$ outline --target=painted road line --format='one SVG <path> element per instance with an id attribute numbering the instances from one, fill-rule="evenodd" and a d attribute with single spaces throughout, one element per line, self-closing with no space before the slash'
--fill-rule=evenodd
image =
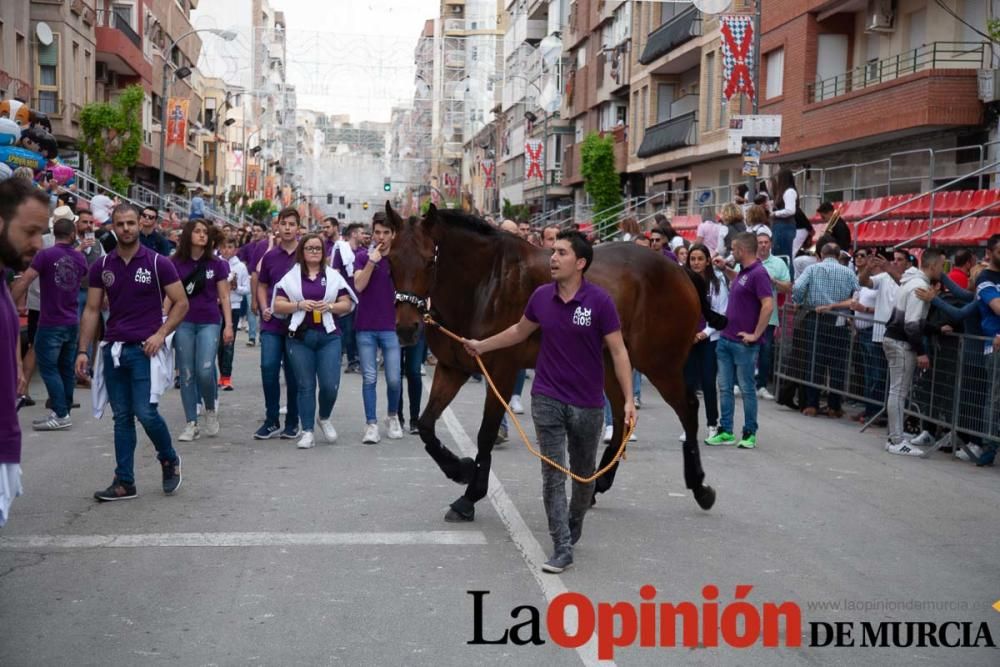
<path id="1" fill-rule="evenodd" d="M 341 532 L 307 533 L 252 532 L 234 533 L 169 533 L 102 535 L 32 535 L 0 537 L 0 550 L 33 549 L 137 548 L 156 547 L 244 547 L 329 546 L 407 546 L 476 546 L 488 544 L 484 535 L 481 531 L 414 531 L 410 532 Z"/>
<path id="2" fill-rule="evenodd" d="M 557 575 L 541 572 L 541 566 L 547 559 L 544 550 L 529 528 L 496 474 L 491 468 L 488 496 L 495 510 L 505 525 L 512 540 L 524 559 L 530 571 L 545 597 L 550 602 L 557 596 L 568 591 L 561 578 Z M 476 454 L 476 446 L 458 420 L 451 408 L 446 408 L 442 415 L 444 423 L 458 447 L 464 455 L 474 458 Z M 596 640 L 592 637 L 589 641 L 575 650 L 585 665 L 607 667 L 616 664 L 612 661 L 598 661 Z M 567 608 L 565 628 L 569 634 L 575 635 L 577 618 Z M 425 382 L 425 387 L 429 393 L 429 388 Z"/>

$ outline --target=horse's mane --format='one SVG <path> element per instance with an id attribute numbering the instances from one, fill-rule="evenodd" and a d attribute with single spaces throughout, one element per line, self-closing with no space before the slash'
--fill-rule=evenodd
<path id="1" fill-rule="evenodd" d="M 436 215 L 438 220 L 451 227 L 459 228 L 474 232 L 484 236 L 488 236 L 495 237 L 500 235 L 500 230 L 490 225 L 483 219 L 470 213 L 455 209 L 436 209 Z"/>

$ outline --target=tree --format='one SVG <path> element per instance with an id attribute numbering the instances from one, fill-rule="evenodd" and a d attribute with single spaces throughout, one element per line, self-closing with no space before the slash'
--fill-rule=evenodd
<path id="1" fill-rule="evenodd" d="M 530 207 L 526 204 L 513 204 L 506 198 L 504 198 L 501 212 L 502 218 L 516 221 L 528 220 L 530 216 Z"/>
<path id="2" fill-rule="evenodd" d="M 581 173 L 586 191 L 593 201 L 593 208 L 596 213 L 593 220 L 595 230 L 600 234 L 605 223 L 616 217 L 623 198 L 621 193 L 620 178 L 615 164 L 614 147 L 614 138 L 609 134 L 603 137 L 592 131 L 585 139 L 581 147 Z"/>
<path id="3" fill-rule="evenodd" d="M 100 182 L 123 194 L 127 194 L 130 184 L 129 171 L 139 159 L 142 141 L 142 106 L 145 94 L 141 85 L 132 85 L 125 89 L 117 100 L 111 103 L 96 102 L 85 105 L 80 112 L 80 126 L 81 130 L 80 147 L 91 163 L 96 177 Z"/>
<path id="4" fill-rule="evenodd" d="M 260 199 L 250 203 L 246 211 L 247 215 L 258 221 L 265 221 L 270 217 L 272 213 L 278 211 L 272 200 Z"/>

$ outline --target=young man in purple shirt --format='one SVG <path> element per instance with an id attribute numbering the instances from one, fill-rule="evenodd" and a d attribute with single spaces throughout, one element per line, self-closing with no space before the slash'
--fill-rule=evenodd
<path id="1" fill-rule="evenodd" d="M 113 482 L 108 488 L 93 494 L 98 501 L 113 501 L 137 497 L 134 475 L 134 454 L 137 441 L 135 423 L 137 418 L 155 447 L 162 470 L 162 487 L 165 494 L 173 493 L 181 484 L 181 460 L 173 447 L 168 426 L 151 400 L 154 358 L 160 355 L 166 339 L 183 320 L 188 310 L 188 300 L 173 263 L 139 243 L 139 210 L 130 204 L 119 204 L 112 212 L 114 231 L 118 241 L 117 248 L 90 268 L 88 297 L 82 321 L 76 363 L 77 377 L 86 377 L 89 367 L 89 349 L 96 334 L 102 301 L 107 298 L 109 311 L 104 340 L 97 353 L 101 355 L 103 378 L 114 419 L 114 440 L 117 465 Z M 171 304 L 165 321 L 162 315 L 164 297 L 169 298 Z M 161 360 L 157 357 L 156 366 L 162 368 Z"/>
<path id="2" fill-rule="evenodd" d="M 0 494 L 0 528 L 5 524 L 9 515 L 9 502 L 21 493 L 21 433 L 16 412 L 18 386 L 23 380 L 19 349 L 20 326 L 16 308 L 7 288 L 6 280 L 0 279 L 0 473 L 10 493 L 8 497 Z M 48 230 L 48 196 L 28 181 L 16 178 L 10 178 L 0 183 L 0 277 L 9 270 L 18 271 L 27 269 L 35 255 L 42 248 L 42 234 Z"/>
<path id="3" fill-rule="evenodd" d="M 345 228 L 341 237 L 334 245 L 330 257 L 331 266 L 341 274 L 351 288 L 355 289 L 354 277 L 357 266 L 356 261 L 356 254 L 361 244 L 361 236 L 364 225 L 360 223 L 352 223 Z M 344 352 L 347 358 L 347 367 L 344 373 L 360 373 L 360 366 L 354 322 L 357 312 L 353 311 L 338 318 L 337 325 L 341 332 Z"/>
<path id="4" fill-rule="evenodd" d="M 485 340 L 463 340 L 468 353 L 478 355 L 518 344 L 540 329 L 541 341 L 532 390 L 532 416 L 542 454 L 564 466 L 568 449 L 571 472 L 583 477 L 591 476 L 595 470 L 597 449 L 603 428 L 604 382 L 603 347 L 607 345 L 614 363 L 615 374 L 625 395 L 625 423 L 635 423 L 636 412 L 632 397 L 632 371 L 614 302 L 603 289 L 584 280 L 583 276 L 593 259 L 593 249 L 580 232 L 564 230 L 558 234 L 550 261 L 552 282 L 535 289 L 519 323 Z M 581 537 L 583 518 L 592 500 L 594 483 L 584 484 L 574 481 L 568 510 L 564 474 L 542 462 L 543 499 L 555 553 L 542 567 L 544 572 L 560 573 L 573 563 L 573 546 Z"/>
<path id="5" fill-rule="evenodd" d="M 76 234 L 75 217 L 67 206 L 56 209 L 57 218 L 52 227 L 55 244 L 36 254 L 31 265 L 12 288 L 12 296 L 17 302 L 35 279 L 39 279 L 41 305 L 37 331 L 34 345 L 37 363 L 51 402 L 51 414 L 33 422 L 33 429 L 41 431 L 67 430 L 72 424 L 70 413 L 75 385 L 74 361 L 79 332 L 78 307 L 80 281 L 87 274 L 87 265 L 83 254 L 74 248 Z"/>
<path id="6" fill-rule="evenodd" d="M 295 439 L 299 434 L 299 416 L 296 387 L 297 381 L 289 358 L 287 337 L 288 317 L 276 315 L 273 310 L 274 287 L 296 264 L 297 237 L 301 229 L 300 216 L 296 209 L 289 207 L 280 212 L 275 226 L 279 237 L 279 243 L 263 255 L 259 262 L 257 271 L 256 304 L 260 310 L 261 376 L 265 401 L 265 421 L 252 437 L 259 440 L 269 439 L 280 433 L 282 439 Z M 287 410 L 284 430 L 279 426 L 280 398 L 279 377 L 283 366 L 287 396 Z"/>
<path id="7" fill-rule="evenodd" d="M 355 252 L 354 284 L 359 300 L 354 323 L 363 379 L 362 393 L 366 419 L 366 425 L 362 442 L 366 444 L 377 444 L 380 439 L 377 417 L 377 348 L 382 351 L 388 398 L 387 405 L 387 434 L 390 439 L 399 439 L 403 437 L 402 427 L 397 416 L 401 390 L 401 349 L 395 330 L 395 291 L 388 263 L 382 261 L 390 251 L 394 233 L 386 222 L 384 213 L 378 211 L 373 218 L 375 249 L 360 248 Z"/>
<path id="8" fill-rule="evenodd" d="M 757 240 L 755 234 L 743 232 L 735 235 L 731 245 L 732 257 L 742 267 L 730 285 L 727 313 L 728 323 L 722 332 L 716 348 L 721 408 L 720 426 L 717 434 L 705 441 L 707 445 L 715 446 L 736 444 L 740 448 L 753 449 L 757 442 L 757 397 L 755 387 L 754 372 L 761 339 L 768 325 L 774 305 L 770 275 L 757 257 Z M 741 438 L 738 442 L 734 435 L 734 417 L 735 407 L 734 386 L 737 381 L 740 385 L 744 409 L 744 425 Z M 714 262 L 719 269 L 725 267 L 725 259 L 716 256 Z"/>
<path id="9" fill-rule="evenodd" d="M 246 307 L 248 340 L 246 346 L 251 347 L 256 345 L 258 322 L 256 299 L 256 269 L 260 256 L 258 251 L 262 247 L 267 249 L 268 241 L 268 229 L 265 223 L 258 221 L 251 226 L 252 240 L 240 248 L 237 255 L 244 265 L 251 278 L 251 290 Z"/>

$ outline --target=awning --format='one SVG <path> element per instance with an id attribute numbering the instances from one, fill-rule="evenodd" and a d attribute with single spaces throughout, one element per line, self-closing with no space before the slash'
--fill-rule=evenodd
<path id="1" fill-rule="evenodd" d="M 639 158 L 648 157 L 681 147 L 697 144 L 697 112 L 693 111 L 688 113 L 647 128 L 637 154 Z"/>
<path id="2" fill-rule="evenodd" d="M 639 59 L 640 63 L 645 65 L 666 54 L 678 46 L 698 35 L 700 31 L 701 13 L 693 6 L 679 15 L 678 15 L 649 34 L 647 43 Z"/>

